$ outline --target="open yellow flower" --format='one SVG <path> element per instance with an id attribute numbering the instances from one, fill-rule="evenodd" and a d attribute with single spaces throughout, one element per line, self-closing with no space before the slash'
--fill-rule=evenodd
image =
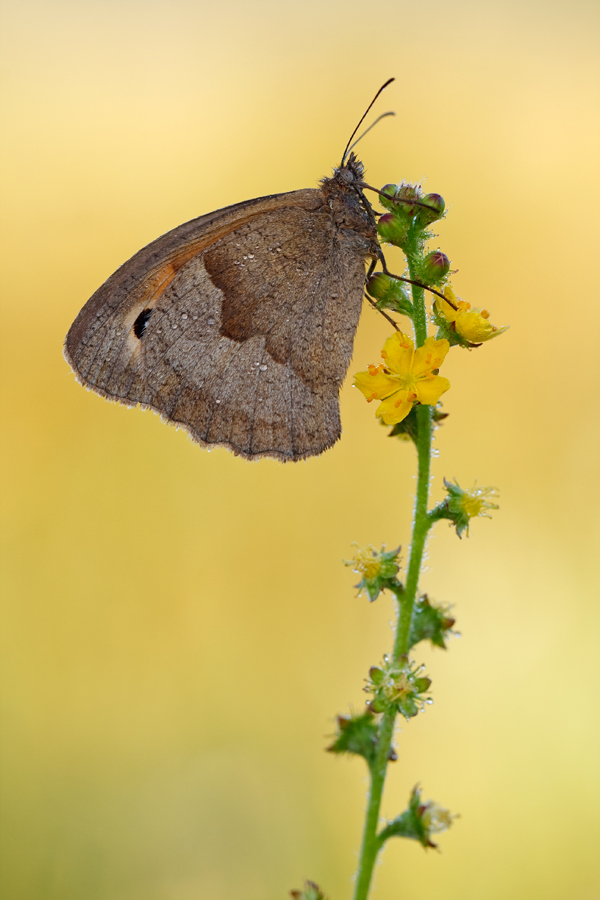
<path id="1" fill-rule="evenodd" d="M 367 371 L 356 373 L 354 383 L 370 403 L 374 399 L 382 400 L 376 411 L 376 416 L 381 418 L 386 425 L 398 424 L 406 417 L 416 402 L 434 406 L 451 385 L 447 379 L 434 373 L 442 363 L 449 349 L 449 343 L 446 339 L 436 340 L 431 336 L 426 339 L 423 346 L 415 350 L 413 342 L 408 336 L 399 331 L 386 340 L 382 351 L 383 365 L 369 366 Z"/>
<path id="2" fill-rule="evenodd" d="M 481 343 L 499 335 L 505 331 L 510 326 L 496 327 L 489 322 L 489 312 L 483 309 L 472 308 L 471 304 L 456 297 L 451 286 L 448 284 L 443 287 L 443 292 L 446 298 L 458 308 L 454 309 L 448 302 L 436 296 L 435 304 L 438 311 L 448 322 L 454 323 L 456 332 L 463 338 L 471 343 Z"/>

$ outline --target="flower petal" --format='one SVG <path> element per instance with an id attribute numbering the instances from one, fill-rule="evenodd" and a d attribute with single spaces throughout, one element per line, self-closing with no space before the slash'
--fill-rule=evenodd
<path id="1" fill-rule="evenodd" d="M 413 401 L 408 399 L 408 390 L 403 390 L 384 400 L 379 406 L 376 411 L 376 416 L 381 418 L 386 425 L 392 425 L 401 422 L 409 413 L 413 405 Z"/>
<path id="2" fill-rule="evenodd" d="M 435 306 L 438 312 L 449 322 L 455 321 L 458 312 L 445 300 L 439 297 L 436 297 L 435 302 Z"/>
<path id="3" fill-rule="evenodd" d="M 413 367 L 413 371 L 415 375 L 419 376 L 438 368 L 444 360 L 449 350 L 449 344 L 448 340 L 444 339 L 437 340 L 432 337 L 427 337 L 422 347 L 416 349 Z"/>
<path id="4" fill-rule="evenodd" d="M 439 376 L 434 376 L 431 378 L 424 378 L 419 380 L 416 385 L 416 391 L 418 400 L 423 404 L 430 405 L 435 405 L 443 394 L 450 388 L 450 382 L 446 378 Z"/>
<path id="5" fill-rule="evenodd" d="M 497 336 L 507 329 L 507 326 L 499 328 L 492 325 L 487 318 L 481 315 L 481 311 L 476 309 L 465 312 L 459 314 L 456 319 L 456 331 L 465 339 L 473 343 L 478 343 L 486 341 Z"/>
<path id="6" fill-rule="evenodd" d="M 414 349 L 413 341 L 406 335 L 401 332 L 396 332 L 385 341 L 381 356 L 384 360 L 387 368 L 396 373 L 407 373 L 411 371 Z"/>
<path id="7" fill-rule="evenodd" d="M 363 371 L 355 374 L 354 379 L 354 384 L 363 394 L 369 402 L 373 399 L 383 399 L 398 391 L 399 386 L 396 380 L 382 372 L 377 372 L 373 375 L 368 371 Z"/>

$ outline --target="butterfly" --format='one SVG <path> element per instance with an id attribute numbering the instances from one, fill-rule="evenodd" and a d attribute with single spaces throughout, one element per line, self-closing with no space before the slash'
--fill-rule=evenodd
<path id="1" fill-rule="evenodd" d="M 96 291 L 79 313 L 65 338 L 65 357 L 81 383 L 107 399 L 154 410 L 165 420 L 184 428 L 199 445 L 222 445 L 246 459 L 269 457 L 292 462 L 322 453 L 340 438 L 339 391 L 349 366 L 365 288 L 365 262 L 380 256 L 375 214 L 362 189 L 364 169 L 349 144 L 386 83 L 376 95 L 350 138 L 339 167 L 320 186 L 249 200 L 203 215 L 170 231 L 137 252 Z"/>

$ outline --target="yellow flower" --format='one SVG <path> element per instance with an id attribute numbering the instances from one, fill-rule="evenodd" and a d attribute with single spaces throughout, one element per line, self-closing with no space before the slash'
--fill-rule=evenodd
<path id="1" fill-rule="evenodd" d="M 475 484 L 472 489 L 466 490 L 460 500 L 460 505 L 462 510 L 467 517 L 471 518 L 479 516 L 491 517 L 484 511 L 488 509 L 499 509 L 497 504 L 490 502 L 491 498 L 496 498 L 498 494 L 497 489 L 492 487 L 477 487 Z"/>
<path id="2" fill-rule="evenodd" d="M 402 332 L 396 332 L 386 340 L 381 354 L 385 364 L 377 366 L 370 365 L 367 371 L 356 373 L 354 383 L 370 403 L 374 399 L 382 400 L 375 413 L 387 425 L 393 425 L 402 421 L 408 414 L 416 402 L 428 405 L 435 405 L 450 386 L 449 380 L 434 373 L 443 361 L 449 349 L 449 343 L 446 339 L 436 340 L 431 336 L 426 339 L 423 346 L 415 350 L 412 340 Z"/>
<path id="3" fill-rule="evenodd" d="M 453 483 L 444 479 L 444 485 L 448 493 L 447 504 L 448 514 L 443 517 L 450 518 L 455 524 L 458 536 L 461 537 L 465 530 L 468 535 L 470 519 L 476 517 L 490 517 L 488 510 L 494 510 L 500 508 L 492 500 L 497 499 L 498 493 L 497 489 L 493 487 L 479 487 L 475 484 L 471 489 L 463 489 L 457 482 Z"/>
<path id="4" fill-rule="evenodd" d="M 451 286 L 448 284 L 443 287 L 443 292 L 446 298 L 458 308 L 454 309 L 446 300 L 436 297 L 435 305 L 439 313 L 449 322 L 454 323 L 456 332 L 463 338 L 471 343 L 481 343 L 499 335 L 505 331 L 510 326 L 496 327 L 489 322 L 489 311 L 476 308 L 472 308 L 471 304 L 456 297 Z"/>
<path id="5" fill-rule="evenodd" d="M 360 548 L 355 542 L 352 546 L 356 547 L 356 551 L 351 560 L 344 561 L 345 565 L 350 566 L 353 572 L 361 575 L 366 579 L 375 579 L 379 574 L 381 565 L 380 554 L 370 545 L 364 548 Z"/>

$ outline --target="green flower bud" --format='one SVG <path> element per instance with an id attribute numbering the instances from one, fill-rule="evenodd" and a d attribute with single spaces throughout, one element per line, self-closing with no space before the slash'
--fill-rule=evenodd
<path id="1" fill-rule="evenodd" d="M 421 198 L 421 203 L 427 204 L 428 209 L 423 206 L 419 206 L 416 214 L 415 221 L 420 227 L 425 228 L 433 222 L 441 218 L 445 209 L 445 203 L 442 197 L 438 194 L 434 193 L 430 193 Z"/>
<path id="2" fill-rule="evenodd" d="M 409 315 L 412 313 L 413 309 L 408 293 L 402 282 L 397 279 L 388 276 L 380 271 L 369 278 L 366 289 L 370 296 L 377 300 L 377 307 L 380 309 L 391 309 L 397 312 Z"/>
<path id="3" fill-rule="evenodd" d="M 384 207 L 397 214 L 399 213 L 411 219 L 419 207 L 414 201 L 422 201 L 421 192 L 419 186 L 403 182 L 399 185 L 387 184 L 382 188 L 382 193 L 387 196 L 379 195 L 380 201 Z"/>
<path id="4" fill-rule="evenodd" d="M 382 241 L 401 247 L 405 243 L 408 231 L 409 222 L 404 220 L 404 218 L 388 212 L 380 217 L 378 223 L 378 233 Z"/>
<path id="5" fill-rule="evenodd" d="M 374 666 L 369 669 L 369 676 L 371 680 L 374 684 L 381 684 L 385 676 L 384 671 L 378 667 Z"/>
<path id="6" fill-rule="evenodd" d="M 395 283 L 397 283 L 395 279 L 393 279 L 381 272 L 378 272 L 369 278 L 366 285 L 366 289 L 370 296 L 378 300 L 385 298 L 392 288 Z"/>
<path id="7" fill-rule="evenodd" d="M 398 187 L 396 184 L 385 184 L 381 190 L 382 194 L 387 195 L 384 197 L 379 194 L 380 204 L 391 211 L 395 208 L 394 200 Z"/>
<path id="8" fill-rule="evenodd" d="M 450 266 L 450 262 L 447 256 L 442 252 L 438 250 L 431 252 L 424 257 L 419 268 L 419 280 L 428 285 L 435 285 L 440 283 L 447 276 Z"/>

